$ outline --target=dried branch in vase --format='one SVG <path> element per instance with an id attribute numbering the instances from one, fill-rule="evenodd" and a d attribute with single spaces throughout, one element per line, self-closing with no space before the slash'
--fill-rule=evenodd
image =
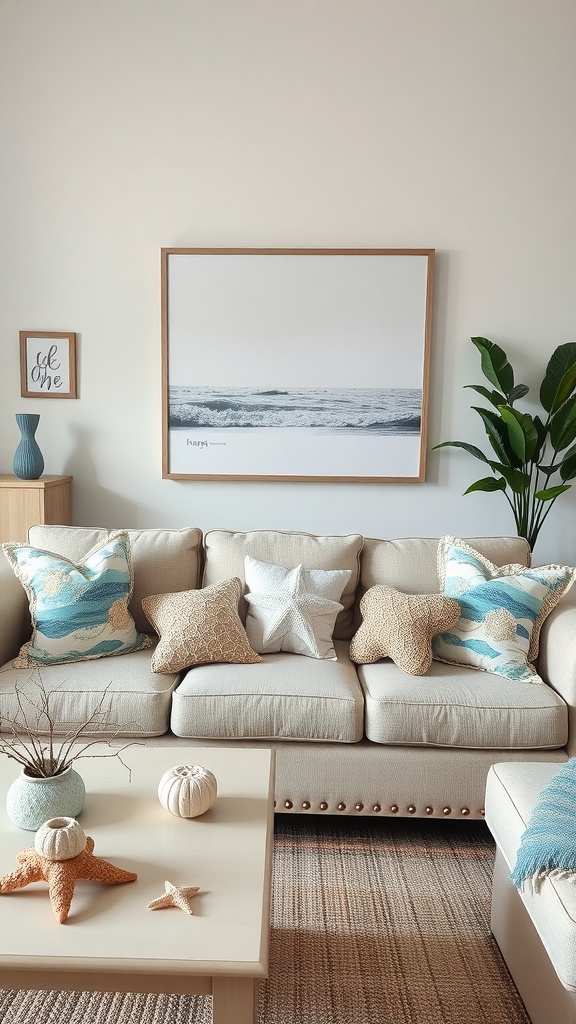
<path id="1" fill-rule="evenodd" d="M 0 753 L 18 762 L 29 776 L 40 778 L 60 775 L 76 761 L 83 757 L 117 757 L 130 774 L 130 769 L 120 754 L 131 745 L 138 745 L 138 741 L 131 741 L 117 748 L 112 746 L 112 742 L 127 727 L 121 726 L 112 719 L 108 686 L 104 689 L 88 717 L 79 725 L 67 731 L 59 731 L 57 719 L 53 706 L 61 691 L 57 689 L 47 690 L 39 670 L 36 681 L 32 676 L 26 686 L 15 684 L 15 694 L 18 708 L 14 719 L 0 714 Z M 104 745 L 110 748 L 109 752 L 92 750 L 97 745 Z"/>

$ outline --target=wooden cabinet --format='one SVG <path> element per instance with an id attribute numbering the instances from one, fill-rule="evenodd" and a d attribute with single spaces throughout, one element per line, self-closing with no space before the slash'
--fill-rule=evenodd
<path id="1" fill-rule="evenodd" d="M 36 480 L 23 480 L 11 475 L 0 475 L 0 543 L 11 541 L 26 541 L 29 527 L 35 524 L 52 524 L 69 525 L 71 517 L 71 476 L 44 476 Z"/>

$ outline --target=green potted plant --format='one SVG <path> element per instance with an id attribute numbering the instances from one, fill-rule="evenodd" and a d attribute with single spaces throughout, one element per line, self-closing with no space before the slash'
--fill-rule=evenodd
<path id="1" fill-rule="evenodd" d="M 576 478 L 576 343 L 566 343 L 556 348 L 549 361 L 539 391 L 541 411 L 533 415 L 516 407 L 516 403 L 529 393 L 527 385 L 515 383 L 514 371 L 503 349 L 486 338 L 474 337 L 470 339 L 480 353 L 482 372 L 492 388 L 481 385 L 466 385 L 487 400 L 488 407 L 471 406 L 481 417 L 492 452 L 488 456 L 476 446 L 462 441 L 445 441 L 434 448 L 459 447 L 489 467 L 492 475 L 482 477 L 470 485 L 464 493 L 469 494 L 475 491 L 502 492 L 511 506 L 518 536 L 524 537 L 533 549 L 544 522 L 557 498 L 572 487 L 568 481 Z"/>

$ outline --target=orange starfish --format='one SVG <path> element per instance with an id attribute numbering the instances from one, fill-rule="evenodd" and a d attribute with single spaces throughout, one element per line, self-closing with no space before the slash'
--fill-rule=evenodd
<path id="1" fill-rule="evenodd" d="M 21 867 L 0 878 L 0 895 L 43 879 L 48 883 L 50 900 L 57 922 L 62 923 L 67 919 L 77 879 L 90 879 L 112 884 L 118 884 L 138 879 L 136 874 L 117 867 L 100 858 L 93 856 L 94 842 L 92 838 L 87 836 L 85 849 L 75 857 L 60 861 L 51 860 L 41 855 L 33 848 L 24 849 L 17 854 L 16 858 Z"/>

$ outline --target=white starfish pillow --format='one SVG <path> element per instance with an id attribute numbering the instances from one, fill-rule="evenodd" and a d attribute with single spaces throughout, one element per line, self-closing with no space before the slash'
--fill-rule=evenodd
<path id="1" fill-rule="evenodd" d="M 339 599 L 351 575 L 350 570 L 327 570 L 305 569 L 300 565 L 290 569 L 260 561 L 245 555 L 245 578 L 248 591 L 245 596 L 248 606 L 246 629 L 250 643 L 259 654 L 286 651 L 320 659 L 336 660 L 332 637 L 337 614 L 342 608 Z"/>

